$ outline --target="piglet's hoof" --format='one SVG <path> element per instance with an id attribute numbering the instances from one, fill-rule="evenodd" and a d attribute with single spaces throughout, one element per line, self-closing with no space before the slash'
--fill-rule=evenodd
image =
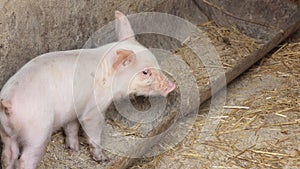
<path id="1" fill-rule="evenodd" d="M 98 153 L 93 155 L 92 158 L 99 163 L 106 163 L 110 162 L 110 160 L 106 154 L 102 151 L 101 151 Z"/>
<path id="2" fill-rule="evenodd" d="M 78 152 L 79 150 L 79 144 L 78 140 L 72 140 L 66 139 L 66 147 L 72 151 L 73 152 Z"/>

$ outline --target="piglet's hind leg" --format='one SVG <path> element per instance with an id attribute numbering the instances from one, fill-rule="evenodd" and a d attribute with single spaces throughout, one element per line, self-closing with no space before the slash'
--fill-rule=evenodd
<path id="1" fill-rule="evenodd" d="M 34 169 L 36 168 L 44 153 L 46 145 L 48 144 L 44 143 L 40 145 L 26 145 L 24 148 L 17 167 L 19 169 Z"/>
<path id="2" fill-rule="evenodd" d="M 40 161 L 45 152 L 45 149 L 47 145 L 50 140 L 52 131 L 51 132 L 51 128 L 48 126 L 51 126 L 51 122 L 50 119 L 48 123 L 43 123 L 43 125 L 39 125 L 39 128 L 31 126 L 33 128 L 27 128 L 26 132 L 23 133 L 23 138 L 22 147 L 23 147 L 17 168 L 20 169 L 35 169 Z M 40 119 L 42 119 L 41 116 Z"/>
<path id="3" fill-rule="evenodd" d="M 2 168 L 5 169 L 13 169 L 15 168 L 15 164 L 19 155 L 19 148 L 18 144 L 14 138 L 7 136 L 2 136 L 2 137 L 4 144 L 3 150 L 2 153 Z M 2 135 L 6 135 L 4 134 L 2 133 Z"/>

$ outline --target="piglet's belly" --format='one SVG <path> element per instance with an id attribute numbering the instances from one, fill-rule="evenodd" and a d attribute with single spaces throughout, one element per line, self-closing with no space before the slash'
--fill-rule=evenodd
<path id="1" fill-rule="evenodd" d="M 69 111 L 71 112 L 56 112 L 54 117 L 53 128 L 52 126 L 53 130 L 53 131 L 57 131 L 58 130 L 62 128 L 60 127 L 62 127 L 70 122 L 75 121 L 73 120 L 77 120 L 77 114 L 73 111 Z"/>

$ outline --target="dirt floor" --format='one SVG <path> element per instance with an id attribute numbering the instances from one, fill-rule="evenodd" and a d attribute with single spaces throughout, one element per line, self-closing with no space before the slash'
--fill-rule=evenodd
<path id="1" fill-rule="evenodd" d="M 296 37 L 288 40 L 280 45 L 267 56 L 228 86 L 227 91 L 226 106 L 220 117 L 212 117 L 221 120 L 213 134 L 205 138 L 202 137 L 201 132 L 206 120 L 210 102 L 205 103 L 201 108 L 195 123 L 186 138 L 171 150 L 152 158 L 138 161 L 132 168 L 156 168 L 160 169 L 167 168 L 177 169 L 182 168 L 272 168 L 280 168 L 293 169 L 300 168 L 300 65 L 300 38 Z M 84 138 L 80 137 L 81 146 L 79 152 L 72 152 L 65 148 L 64 140 L 62 132 L 54 134 L 39 168 L 104 168 L 110 164 L 99 164 L 91 159 L 87 144 Z M 237 46 L 241 42 L 234 38 L 234 32 L 223 28 L 216 31 L 220 34 L 215 36 L 223 38 L 217 40 L 223 43 L 216 49 L 224 54 L 230 56 L 231 51 L 243 58 L 243 53 L 248 54 L 257 47 L 250 39 L 239 45 L 245 47 L 238 50 L 229 46 Z M 230 69 L 230 65 L 235 63 L 239 59 L 227 60 L 224 66 Z M 199 69 L 198 65 L 189 65 L 192 67 Z M 109 156 L 114 159 L 114 154 Z M 226 36 L 230 37 L 228 42 Z M 212 27 L 207 27 L 208 31 Z"/>

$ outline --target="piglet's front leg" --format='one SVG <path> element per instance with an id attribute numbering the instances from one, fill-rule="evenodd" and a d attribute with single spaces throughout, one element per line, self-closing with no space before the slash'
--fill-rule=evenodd
<path id="1" fill-rule="evenodd" d="M 101 136 L 103 128 L 105 118 L 103 114 L 98 112 L 92 112 L 85 114 L 80 120 L 82 126 L 86 134 L 90 145 L 90 149 L 94 160 L 98 161 L 99 162 L 108 162 L 109 160 L 109 158 L 105 155 L 101 146 Z"/>
<path id="2" fill-rule="evenodd" d="M 78 151 L 79 149 L 78 133 L 79 129 L 79 122 L 77 120 L 73 120 L 75 121 L 72 121 L 67 124 L 63 127 L 66 137 L 66 146 L 72 150 L 74 151 Z"/>

